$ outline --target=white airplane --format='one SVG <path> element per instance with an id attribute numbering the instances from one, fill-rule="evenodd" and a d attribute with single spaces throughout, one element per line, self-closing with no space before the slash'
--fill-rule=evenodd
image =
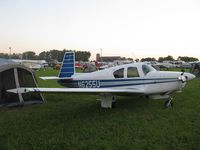
<path id="1" fill-rule="evenodd" d="M 169 96 L 176 91 L 180 91 L 185 85 L 187 80 L 191 80 L 195 78 L 194 74 L 188 73 L 180 72 L 158 71 L 149 65 L 143 63 L 139 63 L 127 64 L 113 67 L 89 73 L 75 73 L 75 56 L 74 52 L 67 52 L 64 57 L 61 69 L 58 77 L 40 77 L 45 80 L 50 79 L 57 79 L 60 84 L 69 88 L 35 88 L 29 87 L 19 88 L 8 90 L 9 92 L 18 93 L 37 92 L 44 93 L 48 92 L 63 93 L 95 93 L 99 95 L 101 103 L 101 107 L 106 108 L 112 108 L 112 105 L 115 103 L 117 95 L 128 96 L 138 95 L 153 99 L 167 99 L 165 103 L 166 107 L 173 107 L 172 98 Z"/>
<path id="2" fill-rule="evenodd" d="M 48 66 L 48 63 L 44 60 L 32 60 L 18 59 L 9 59 L 12 61 L 16 63 L 25 65 L 25 66 L 34 70 L 39 70 L 37 69 L 43 68 Z"/>

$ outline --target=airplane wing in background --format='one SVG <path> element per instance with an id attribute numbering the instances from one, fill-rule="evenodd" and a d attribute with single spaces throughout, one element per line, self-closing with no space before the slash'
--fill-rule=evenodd
<path id="1" fill-rule="evenodd" d="M 7 90 L 7 92 L 18 93 L 27 93 L 31 92 L 46 93 L 111 93 L 119 95 L 128 94 L 133 95 L 137 94 L 139 95 L 144 94 L 144 93 L 143 89 L 133 88 L 128 89 L 112 88 L 15 88 L 17 89 L 13 89 Z"/>

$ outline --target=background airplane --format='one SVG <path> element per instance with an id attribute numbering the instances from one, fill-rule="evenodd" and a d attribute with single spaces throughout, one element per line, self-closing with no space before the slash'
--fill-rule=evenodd
<path id="1" fill-rule="evenodd" d="M 48 63 L 44 60 L 33 60 L 19 59 L 9 59 L 12 61 L 16 63 L 25 65 L 27 67 L 32 69 L 37 70 L 41 68 L 47 67 L 48 65 Z"/>
<path id="2" fill-rule="evenodd" d="M 177 91 L 181 91 L 185 85 L 187 80 L 191 80 L 195 78 L 194 74 L 188 73 L 180 72 L 158 71 L 149 65 L 142 63 L 136 63 L 121 65 L 89 73 L 76 73 L 75 68 L 75 56 L 74 52 L 66 52 L 64 56 L 62 66 L 58 77 L 40 77 L 45 80 L 50 79 L 57 79 L 59 84 L 60 84 L 68 88 L 37 88 L 27 87 L 8 90 L 10 92 L 19 93 L 36 92 L 47 93 L 45 92 L 66 93 L 96 93 L 99 95 L 101 103 L 101 107 L 106 108 L 112 108 L 112 107 L 116 100 L 116 95 L 129 96 L 144 96 L 151 99 L 167 99 L 165 103 L 166 107 L 173 107 L 172 99 L 170 96 L 173 92 Z"/>

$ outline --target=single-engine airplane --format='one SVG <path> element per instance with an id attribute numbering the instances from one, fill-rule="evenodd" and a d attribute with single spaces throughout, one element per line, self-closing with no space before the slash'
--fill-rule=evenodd
<path id="1" fill-rule="evenodd" d="M 146 97 L 152 99 L 166 99 L 165 106 L 168 107 L 173 107 L 172 99 L 170 95 L 174 92 L 183 90 L 181 89 L 186 85 L 186 81 L 194 79 L 196 77 L 190 73 L 180 72 L 158 71 L 151 66 L 144 63 L 135 63 L 122 65 L 109 68 L 89 73 L 76 73 L 75 68 L 75 52 L 66 52 L 64 56 L 61 69 L 58 77 L 40 77 L 45 80 L 50 79 L 57 79 L 59 84 L 60 84 L 68 88 L 37 88 L 27 87 L 19 88 L 8 90 L 8 92 L 19 93 L 37 92 L 44 93 L 52 92 L 59 93 L 95 93 L 100 96 L 101 106 L 103 108 L 112 108 L 112 105 L 115 103 L 117 95 L 128 96 L 137 95 Z"/>

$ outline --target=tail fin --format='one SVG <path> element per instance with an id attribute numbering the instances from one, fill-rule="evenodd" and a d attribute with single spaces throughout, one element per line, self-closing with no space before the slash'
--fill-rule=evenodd
<path id="1" fill-rule="evenodd" d="M 75 52 L 66 52 L 63 58 L 63 60 L 59 75 L 59 78 L 63 78 L 70 77 L 73 75 L 74 75 L 75 71 Z"/>

